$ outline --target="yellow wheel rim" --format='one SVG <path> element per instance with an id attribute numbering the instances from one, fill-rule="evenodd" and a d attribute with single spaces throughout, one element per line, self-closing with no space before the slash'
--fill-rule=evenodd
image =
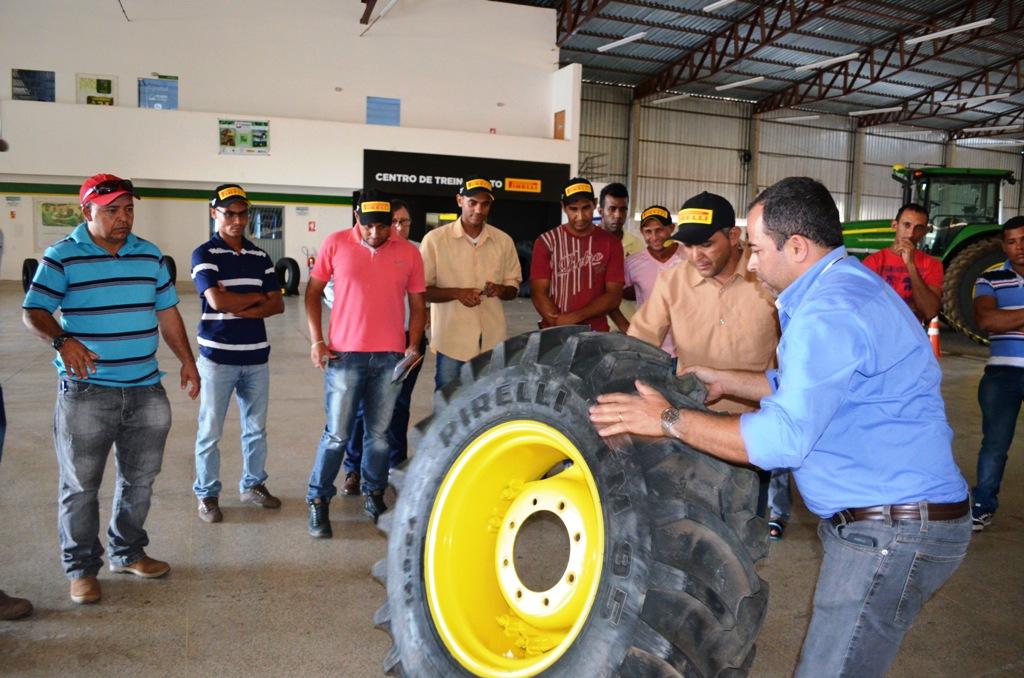
<path id="1" fill-rule="evenodd" d="M 582 455 L 569 439 L 548 425 L 527 419 L 498 424 L 475 439 L 463 450 L 443 480 L 432 508 L 426 535 L 424 571 L 427 600 L 435 626 L 446 647 L 461 665 L 477 676 L 531 677 L 553 665 L 572 645 L 587 619 L 599 586 L 604 549 L 604 523 L 597 486 Z M 569 539 L 568 563 L 558 581 L 546 591 L 533 591 L 522 583 L 514 565 L 513 552 L 519 529 L 532 515 L 546 510 L 561 519 Z M 572 463 L 559 473 L 545 477 L 550 470 L 567 461 Z"/>

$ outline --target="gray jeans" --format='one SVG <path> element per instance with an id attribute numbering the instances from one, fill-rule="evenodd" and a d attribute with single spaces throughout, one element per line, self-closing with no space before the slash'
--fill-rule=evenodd
<path id="1" fill-rule="evenodd" d="M 104 469 L 111 447 L 115 448 L 116 482 L 111 521 L 107 531 L 109 557 L 112 563 L 123 566 L 144 558 L 148 537 L 143 527 L 150 507 L 152 485 L 161 468 L 164 446 L 171 422 L 170 404 L 161 384 L 128 388 L 107 387 L 64 378 L 59 383 L 54 422 L 54 443 L 60 471 L 59 490 L 58 530 L 65 573 L 69 579 L 95 576 L 102 565 L 103 549 L 98 537 L 99 525 L 98 494 Z"/>
<path id="2" fill-rule="evenodd" d="M 857 521 L 838 527 L 825 520 L 819 522 L 818 534 L 824 549 L 824 555 L 814 596 L 813 615 L 803 646 L 796 674 L 797 678 L 818 678 L 845 677 L 868 678 L 884 676 L 897 654 L 904 636 L 925 603 L 955 571 L 965 556 L 971 536 L 971 519 L 969 514 L 957 520 L 941 521 Z"/>

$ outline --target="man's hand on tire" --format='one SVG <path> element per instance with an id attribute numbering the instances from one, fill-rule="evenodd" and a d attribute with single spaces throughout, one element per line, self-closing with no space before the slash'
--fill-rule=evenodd
<path id="1" fill-rule="evenodd" d="M 647 436 L 664 436 L 661 424 L 661 414 L 670 404 L 657 390 L 637 380 L 635 384 L 638 394 L 615 393 L 605 394 L 598 396 L 598 405 L 590 407 L 590 417 L 598 432 L 603 438 L 623 433 L 629 433 Z"/>

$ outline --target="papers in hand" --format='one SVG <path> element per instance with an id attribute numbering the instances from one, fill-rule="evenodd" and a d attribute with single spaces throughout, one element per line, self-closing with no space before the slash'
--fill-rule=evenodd
<path id="1" fill-rule="evenodd" d="M 393 371 L 391 383 L 397 383 L 403 381 L 415 367 L 419 365 L 423 358 L 423 354 L 412 354 L 406 356 L 400 361 L 396 365 Z"/>

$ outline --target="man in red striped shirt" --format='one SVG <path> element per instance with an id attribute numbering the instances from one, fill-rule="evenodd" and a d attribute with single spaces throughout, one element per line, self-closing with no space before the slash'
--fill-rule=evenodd
<path id="1" fill-rule="evenodd" d="M 563 190 L 561 200 L 567 222 L 541 235 L 535 242 L 531 265 L 531 299 L 541 318 L 539 325 L 543 327 L 580 324 L 589 325 L 594 331 L 609 331 L 607 314 L 620 305 L 624 283 L 624 259 L 622 243 L 614 236 L 595 226 L 592 219 L 596 204 L 592 184 L 584 178 L 572 178 Z"/>

